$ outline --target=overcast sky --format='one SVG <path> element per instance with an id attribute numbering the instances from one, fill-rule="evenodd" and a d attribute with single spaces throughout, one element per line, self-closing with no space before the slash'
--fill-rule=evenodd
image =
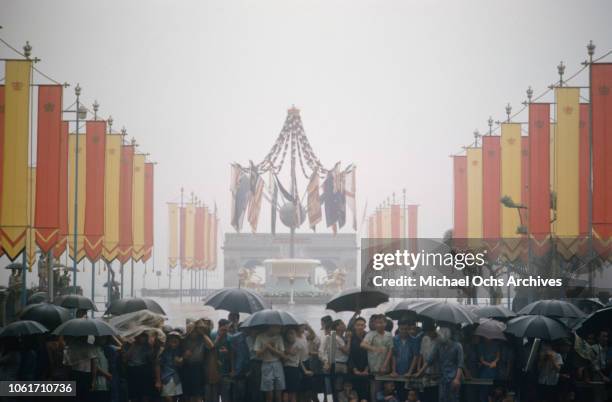
<path id="1" fill-rule="evenodd" d="M 605 1 L 312 1 L 64 1 L 0 1 L 0 37 L 20 46 L 29 39 L 35 55 L 43 60 L 37 67 L 60 82 L 81 83 L 83 99 L 89 104 L 98 99 L 102 115 L 112 114 L 117 130 L 123 125 L 157 164 L 155 185 L 156 267 L 166 267 L 167 221 L 166 202 L 178 200 L 180 186 L 199 195 L 207 204 L 218 204 L 222 231 L 229 231 L 229 163 L 261 160 L 272 145 L 292 104 L 299 108 L 312 146 L 325 166 L 339 161 L 358 165 L 357 177 L 359 221 L 366 201 L 370 211 L 392 193 L 406 187 L 408 201 L 420 204 L 420 235 L 437 237 L 452 226 L 452 181 L 450 156 L 472 141 L 474 128 L 485 132 L 487 118 L 502 119 L 507 101 L 518 109 L 529 84 L 537 94 L 556 79 L 556 65 L 563 59 L 570 75 L 586 57 L 585 44 L 593 38 L 599 55 L 612 49 L 612 3 Z M 0 47 L 1 57 L 12 57 L 10 50 Z M 72 87 L 65 95 L 67 105 L 72 102 Z M 265 218 L 260 229 L 268 231 L 269 223 Z M 575 83 L 586 84 L 584 73 Z"/>

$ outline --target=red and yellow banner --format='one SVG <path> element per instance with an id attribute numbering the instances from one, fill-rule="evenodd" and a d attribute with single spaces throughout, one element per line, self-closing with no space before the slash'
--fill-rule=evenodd
<path id="1" fill-rule="evenodd" d="M 453 218 L 453 238 L 459 239 L 463 239 L 467 237 L 468 224 L 467 209 L 467 156 L 453 156 L 453 167 L 454 189 Z"/>
<path id="2" fill-rule="evenodd" d="M 84 238 L 84 249 L 86 257 L 91 261 L 96 261 L 101 257 L 103 248 L 104 236 L 104 226 L 105 220 L 104 215 L 105 209 L 104 205 L 105 197 L 105 165 L 106 143 L 106 121 L 86 121 L 86 146 L 87 150 L 86 169 L 86 196 L 85 215 Z"/>
<path id="3" fill-rule="evenodd" d="M 145 155 L 141 154 L 135 154 L 133 162 L 133 174 L 132 207 L 132 235 L 133 241 L 132 258 L 136 261 L 140 261 L 144 255 L 145 248 L 144 229 L 144 190 L 145 182 L 144 178 L 145 174 Z"/>
<path id="4" fill-rule="evenodd" d="M 68 228 L 69 234 L 68 241 L 70 253 L 70 257 L 80 262 L 85 255 L 84 250 L 84 239 L 86 196 L 86 169 L 87 151 L 85 134 L 78 134 L 71 133 L 69 136 L 69 149 L 68 168 L 69 174 L 68 197 Z M 75 232 L 77 237 L 77 249 L 75 254 L 74 245 L 74 240 Z M 76 232 L 75 230 L 75 205 L 77 209 L 77 213 Z M 74 164 L 78 160 L 78 169 Z"/>
<path id="5" fill-rule="evenodd" d="M 500 157 L 500 136 L 484 136 L 482 139 L 482 158 L 483 162 L 482 185 L 482 206 L 483 210 L 482 221 L 483 238 L 493 240 L 499 239 L 500 235 L 500 217 L 501 211 L 500 196 L 500 174 L 501 170 Z"/>
<path id="6" fill-rule="evenodd" d="M 67 237 L 69 233 L 68 220 L 68 179 L 69 147 L 69 123 L 65 121 L 62 121 L 60 135 L 60 147 L 59 182 L 59 200 L 58 207 L 59 229 L 59 235 L 57 243 L 53 249 L 53 254 L 55 259 L 59 259 L 66 250 L 67 242 Z"/>
<path id="7" fill-rule="evenodd" d="M 132 254 L 132 197 L 133 185 L 132 185 L 134 153 L 134 145 L 122 145 L 121 150 L 120 183 L 119 227 L 119 241 L 117 258 L 121 263 L 125 263 L 131 258 Z"/>
<path id="8" fill-rule="evenodd" d="M 179 229 L 179 206 L 175 203 L 168 203 L 168 215 L 169 223 L 168 225 L 169 231 L 168 264 L 170 268 L 176 268 L 179 258 L 179 241 L 178 237 Z"/>
<path id="9" fill-rule="evenodd" d="M 107 262 L 111 262 L 117 258 L 120 232 L 120 199 L 121 171 L 122 135 L 118 134 L 108 134 L 105 141 L 106 145 L 104 188 L 104 237 L 102 255 Z"/>
<path id="10" fill-rule="evenodd" d="M 56 244 L 59 238 L 60 214 L 60 167 L 62 154 L 61 150 L 62 112 L 62 93 L 63 87 L 59 85 L 43 85 L 38 87 L 38 114 L 36 172 L 36 187 L 35 234 L 36 242 L 43 253 L 49 252 Z"/>
<path id="11" fill-rule="evenodd" d="M 26 230 L 28 226 L 27 203 L 28 168 L 30 101 L 31 67 L 31 60 L 7 60 L 5 64 L 4 123 L 4 139 L 2 153 L 3 168 L 2 173 L 2 196 L 0 216 L 0 243 L 6 255 L 13 261 L 24 249 L 26 241 Z"/>
<path id="12" fill-rule="evenodd" d="M 144 230 L 145 248 L 142 260 L 144 262 L 148 261 L 152 255 L 154 243 L 154 163 L 145 163 L 145 175 L 144 204 Z"/>
<path id="13" fill-rule="evenodd" d="M 467 238 L 478 239 L 482 238 L 482 213 L 483 209 L 482 202 L 483 201 L 482 186 L 483 179 L 482 174 L 482 148 L 467 148 L 467 234 Z"/>

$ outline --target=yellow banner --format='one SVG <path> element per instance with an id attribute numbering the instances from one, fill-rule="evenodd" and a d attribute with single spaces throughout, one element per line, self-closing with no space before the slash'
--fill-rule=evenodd
<path id="1" fill-rule="evenodd" d="M 36 237 L 34 228 L 35 226 L 35 211 L 36 189 L 36 167 L 30 167 L 28 171 L 28 201 L 27 210 L 29 226 L 27 229 L 26 242 L 26 251 L 27 257 L 28 269 L 30 272 L 36 261 L 36 253 L 37 249 L 36 244 Z"/>
<path id="2" fill-rule="evenodd" d="M 192 268 L 194 263 L 194 250 L 195 210 L 195 205 L 192 203 L 185 205 L 185 220 L 184 237 L 185 247 L 184 251 L 185 265 L 186 268 Z"/>
<path id="3" fill-rule="evenodd" d="M 103 258 L 107 261 L 112 261 L 117 257 L 119 238 L 119 211 L 120 189 L 120 164 L 121 154 L 122 136 L 117 134 L 109 134 L 106 138 L 105 165 L 105 180 L 104 184 L 105 188 L 104 213 L 104 237 Z"/>
<path id="4" fill-rule="evenodd" d="M 143 256 L 145 251 L 144 226 L 144 185 L 145 155 L 135 153 L 133 163 L 132 201 L 132 225 L 133 245 L 132 258 L 136 261 L 140 260 Z"/>
<path id="5" fill-rule="evenodd" d="M 5 61 L 4 143 L 2 149 L 3 155 L 2 184 L 2 206 L 0 216 L 0 243 L 6 255 L 13 261 L 25 248 L 26 240 L 28 196 L 27 185 L 29 162 L 28 158 L 29 146 L 30 92 L 31 76 L 31 61 L 16 61 Z"/>
<path id="6" fill-rule="evenodd" d="M 203 263 L 205 269 L 209 269 L 212 265 L 211 250 L 211 216 L 209 211 L 207 207 L 205 207 L 204 212 L 204 240 L 203 238 L 204 244 L 204 265 Z"/>
<path id="7" fill-rule="evenodd" d="M 482 163 L 482 148 L 467 148 L 467 194 L 468 216 L 467 237 L 477 239 L 482 238 L 483 206 L 482 182 L 483 178 Z"/>
<path id="8" fill-rule="evenodd" d="M 68 234 L 69 232 L 68 240 L 70 256 L 73 260 L 75 255 L 74 248 L 75 222 L 75 189 L 78 193 L 76 199 L 78 203 L 77 208 L 77 250 L 76 257 L 79 262 L 84 256 L 84 226 L 86 193 L 86 134 L 80 133 L 78 137 L 78 172 L 75 168 L 76 152 L 77 135 L 73 133 L 69 135 L 69 151 L 68 169 L 69 173 L 68 194 Z M 75 174 L 78 173 L 78 180 L 79 181 L 75 181 Z"/>
<path id="9" fill-rule="evenodd" d="M 554 146 L 555 160 L 554 188 L 556 192 L 557 217 L 553 227 L 554 233 L 560 237 L 579 237 L 579 112 L 579 102 L 580 92 L 579 88 L 556 88 L 555 92 L 556 100 L 556 126 Z"/>
<path id="10" fill-rule="evenodd" d="M 168 259 L 168 263 L 170 268 L 176 268 L 179 256 L 178 251 L 178 240 L 179 220 L 178 205 L 175 203 L 168 203 L 169 231 L 169 242 Z"/>
<path id="11" fill-rule="evenodd" d="M 507 196 L 511 198 L 514 203 L 519 204 L 522 202 L 521 197 L 521 125 L 518 123 L 502 123 L 501 128 L 501 196 Z M 520 218 L 517 209 L 502 206 L 501 211 L 501 233 L 503 238 L 511 238 L 518 237 L 517 229 L 520 225 Z"/>

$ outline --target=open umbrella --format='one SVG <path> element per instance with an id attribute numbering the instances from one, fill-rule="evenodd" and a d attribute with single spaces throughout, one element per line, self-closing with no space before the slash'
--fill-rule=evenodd
<path id="1" fill-rule="evenodd" d="M 570 318 L 579 318 L 584 317 L 585 314 L 572 304 L 566 301 L 553 299 L 551 300 L 540 300 L 529 304 L 523 308 L 518 313 L 518 315 L 543 315 L 549 317 L 554 317 L 559 318 L 563 317 Z"/>
<path id="2" fill-rule="evenodd" d="M 46 292 L 36 292 L 29 297 L 27 301 L 27 304 L 32 304 L 48 302 L 48 293 Z"/>
<path id="3" fill-rule="evenodd" d="M 48 332 L 48 330 L 46 327 L 35 321 L 25 320 L 20 320 L 12 323 L 3 328 L 0 332 L 0 338 L 11 337 L 16 337 L 41 334 Z"/>
<path id="4" fill-rule="evenodd" d="M 452 302 L 444 301 L 435 300 L 419 303 L 414 305 L 414 310 L 417 314 L 431 319 L 435 321 L 441 321 L 453 324 L 473 324 L 477 322 L 478 318 L 461 304 Z"/>
<path id="5" fill-rule="evenodd" d="M 286 311 L 278 310 L 264 309 L 254 313 L 245 320 L 240 326 L 245 328 L 269 325 L 279 325 L 283 326 L 296 325 L 300 325 L 301 320 L 297 319 L 294 315 Z"/>
<path id="6" fill-rule="evenodd" d="M 383 292 L 372 290 L 363 290 L 359 288 L 353 288 L 343 291 L 335 296 L 327 303 L 326 308 L 335 312 L 350 311 L 354 312 L 369 308 L 373 308 L 389 300 L 389 296 Z"/>
<path id="7" fill-rule="evenodd" d="M 112 280 L 114 281 L 108 281 L 103 284 L 103 287 L 109 287 L 109 283 L 111 287 L 114 286 L 119 286 L 120 284 L 119 282 Z"/>
<path id="8" fill-rule="evenodd" d="M 604 304 L 597 300 L 585 298 L 581 299 L 571 299 L 571 303 L 587 314 L 589 314 L 605 307 Z"/>
<path id="9" fill-rule="evenodd" d="M 118 334 L 112 326 L 99 319 L 75 318 L 77 319 L 72 319 L 62 324 L 53 331 L 53 334 L 65 336 L 90 336 L 88 335 L 97 336 L 117 336 Z"/>
<path id="10" fill-rule="evenodd" d="M 19 270 L 23 269 L 23 264 L 22 264 L 18 262 L 14 262 L 5 266 L 5 269 L 10 270 Z"/>
<path id="11" fill-rule="evenodd" d="M 251 314 L 269 307 L 268 303 L 257 293 L 248 289 L 240 288 L 225 288 L 219 290 L 208 296 L 204 300 L 204 304 L 212 307 L 216 310 L 224 310 L 232 312 L 239 312 Z"/>
<path id="12" fill-rule="evenodd" d="M 57 327 L 71 318 L 70 311 L 63 307 L 47 303 L 39 303 L 37 304 L 33 304 L 26 306 L 20 315 L 20 319 L 35 321 L 43 325 L 50 330 L 53 330 Z"/>
<path id="13" fill-rule="evenodd" d="M 538 338 L 546 340 L 555 340 L 568 337 L 570 334 L 566 326 L 554 319 L 541 315 L 526 315 L 522 316 L 519 316 L 508 321 L 506 330 L 505 332 L 521 338 L 523 337 L 530 338 Z"/>
<path id="14" fill-rule="evenodd" d="M 84 296 L 76 294 L 70 294 L 68 295 L 59 296 L 55 301 L 55 304 L 59 305 L 66 308 L 98 311 L 95 305 L 92 300 Z"/>
<path id="15" fill-rule="evenodd" d="M 157 302 L 151 299 L 145 298 L 131 298 L 127 299 L 120 299 L 115 301 L 111 303 L 105 314 L 108 315 L 121 315 L 138 311 L 144 310 L 148 310 L 152 312 L 157 314 L 166 315 L 165 311 L 162 308 Z"/>
<path id="16" fill-rule="evenodd" d="M 506 328 L 506 325 L 499 321 L 492 319 L 481 319 L 478 326 L 474 332 L 474 334 L 488 339 L 495 340 L 501 340 L 505 341 L 507 339 L 503 332 Z"/>
<path id="17" fill-rule="evenodd" d="M 394 306 L 387 310 L 385 313 L 386 316 L 394 320 L 408 319 L 413 320 L 417 319 L 415 310 L 413 309 L 417 306 L 423 303 L 428 303 L 430 300 L 402 300 Z"/>
<path id="18" fill-rule="evenodd" d="M 504 320 L 515 317 L 516 313 L 501 305 L 491 305 L 487 306 L 478 307 L 473 310 L 473 313 L 482 318 L 491 318 L 499 320 Z"/>
<path id="19" fill-rule="evenodd" d="M 589 334 L 593 333 L 595 334 L 602 330 L 608 329 L 612 320 L 612 307 L 608 307 L 597 311 L 591 314 L 582 320 L 576 325 L 575 330 L 581 337 L 585 337 Z"/>

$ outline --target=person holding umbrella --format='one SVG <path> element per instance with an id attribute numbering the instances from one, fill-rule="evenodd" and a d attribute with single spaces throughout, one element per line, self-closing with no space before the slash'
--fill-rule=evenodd
<path id="1" fill-rule="evenodd" d="M 360 401 L 366 400 L 369 396 L 368 387 L 368 378 L 369 374 L 367 352 L 361 345 L 366 335 L 366 320 L 362 317 L 357 317 L 354 321 L 349 344 L 349 366 L 350 372 L 353 376 L 352 384 L 354 389 L 358 396 Z"/>
<path id="2" fill-rule="evenodd" d="M 81 402 L 88 402 L 92 400 L 91 395 L 91 387 L 93 379 L 92 373 L 95 363 L 94 361 L 97 356 L 95 347 L 87 342 L 87 336 L 80 336 L 76 337 L 67 337 L 66 345 L 64 351 L 64 355 L 63 364 L 70 368 L 70 374 L 71 380 L 76 382 L 76 401 Z"/>
<path id="3" fill-rule="evenodd" d="M 282 392 L 285 388 L 285 381 L 283 365 L 281 361 L 286 359 L 283 340 L 281 334 L 281 325 L 270 325 L 266 330 L 258 335 L 255 341 L 254 349 L 258 358 L 262 359 L 261 374 L 261 391 L 265 393 L 266 402 L 273 402 L 275 398 L 280 402 L 282 397 Z"/>

